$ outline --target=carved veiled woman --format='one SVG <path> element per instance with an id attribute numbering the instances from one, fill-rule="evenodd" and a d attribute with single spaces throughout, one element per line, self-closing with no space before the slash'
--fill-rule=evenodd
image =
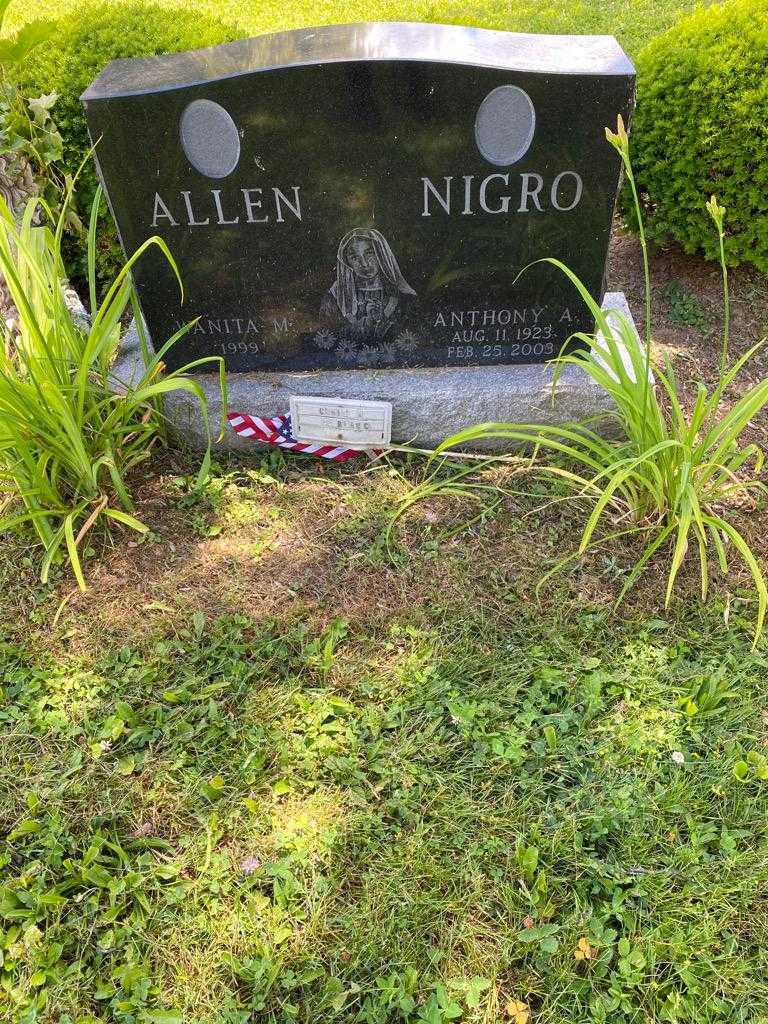
<path id="1" fill-rule="evenodd" d="M 343 320 L 363 335 L 383 338 L 391 324 L 403 311 L 404 304 L 416 293 L 404 278 L 394 254 L 384 236 L 378 230 L 357 228 L 349 232 L 342 238 L 338 248 L 336 280 L 324 297 L 320 312 L 325 316 Z"/>

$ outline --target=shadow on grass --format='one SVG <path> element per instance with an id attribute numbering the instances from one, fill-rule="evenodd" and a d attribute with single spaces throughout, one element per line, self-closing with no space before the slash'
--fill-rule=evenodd
<path id="1" fill-rule="evenodd" d="M 394 563 L 386 560 L 377 539 L 400 484 L 383 473 L 337 482 L 335 476 L 276 479 L 238 470 L 200 504 L 185 505 L 183 487 L 168 481 L 142 498 L 154 535 L 138 548 L 119 547 L 103 561 L 88 595 L 71 600 L 54 635 L 9 633 L 3 650 L 1 781 L 4 841 L 0 897 L 9 997 L 26 1019 L 171 1022 L 469 1020 L 610 1020 L 645 1013 L 652 1019 L 743 1020 L 766 1000 L 764 955 L 753 894 L 765 880 L 765 793 L 761 782 L 765 660 L 712 614 L 688 606 L 677 621 L 639 613 L 625 621 L 608 614 L 600 590 L 614 586 L 611 564 L 557 589 L 544 607 L 529 599 L 536 561 L 556 554 L 566 523 L 501 518 L 439 546 L 433 538 L 462 511 L 449 503 L 417 510 Z M 691 712 L 684 703 L 702 680 L 727 677 L 711 707 Z"/>

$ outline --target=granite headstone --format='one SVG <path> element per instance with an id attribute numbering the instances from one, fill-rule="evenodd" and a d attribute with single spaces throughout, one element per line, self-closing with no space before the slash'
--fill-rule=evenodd
<path id="1" fill-rule="evenodd" d="M 432 24 L 370 23 L 283 32 L 204 50 L 145 59 L 112 61 L 82 96 L 99 167 L 126 254 L 155 233 L 165 240 L 176 258 L 186 291 L 183 304 L 172 272 L 159 254 L 151 251 L 136 267 L 135 278 L 145 321 L 154 344 L 165 342 L 183 323 L 197 319 L 194 328 L 167 356 L 172 367 L 206 355 L 222 355 L 230 372 L 458 367 L 545 362 L 576 332 L 595 327 L 572 286 L 555 267 L 534 261 L 555 256 L 576 271 L 599 302 L 603 299 L 607 249 L 620 175 L 619 159 L 605 141 L 604 129 L 621 114 L 628 123 L 634 102 L 635 70 L 615 40 L 607 36 L 534 36 Z"/>

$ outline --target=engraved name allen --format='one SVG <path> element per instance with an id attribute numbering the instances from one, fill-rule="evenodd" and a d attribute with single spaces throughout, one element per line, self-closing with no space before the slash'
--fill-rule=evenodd
<path id="1" fill-rule="evenodd" d="M 151 227 L 156 228 L 162 226 L 177 227 L 181 225 L 191 227 L 215 225 L 223 226 L 243 223 L 250 224 L 285 223 L 286 219 L 302 220 L 300 186 L 292 186 L 284 190 L 278 187 L 265 188 L 259 187 L 242 188 L 228 193 L 222 199 L 222 189 L 207 190 L 193 197 L 191 190 L 181 190 L 176 198 L 167 201 L 155 191 Z"/>

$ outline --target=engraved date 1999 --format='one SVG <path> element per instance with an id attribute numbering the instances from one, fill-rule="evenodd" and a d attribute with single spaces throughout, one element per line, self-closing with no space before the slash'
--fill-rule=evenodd
<path id="1" fill-rule="evenodd" d="M 236 342 L 231 340 L 230 342 L 223 342 L 215 346 L 221 354 L 225 355 L 230 354 L 230 355 L 239 354 L 243 355 L 252 354 L 257 354 L 261 351 L 258 343 L 254 341 L 247 342 L 243 341 Z"/>

